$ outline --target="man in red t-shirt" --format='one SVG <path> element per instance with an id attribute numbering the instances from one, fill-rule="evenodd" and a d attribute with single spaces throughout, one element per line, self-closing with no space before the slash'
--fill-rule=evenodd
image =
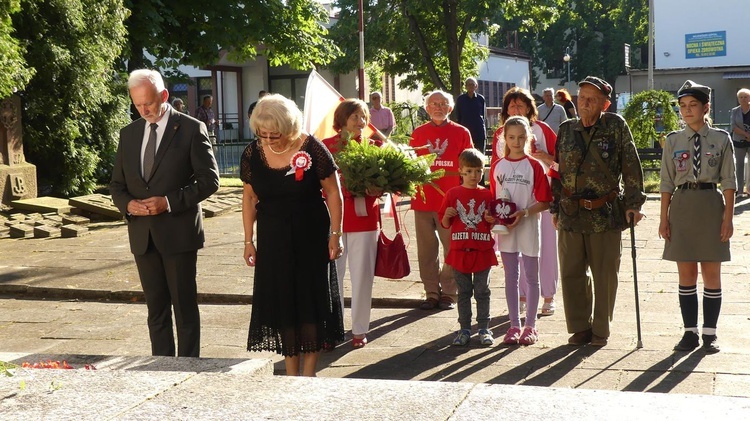
<path id="1" fill-rule="evenodd" d="M 411 200 L 411 206 L 414 211 L 420 276 L 424 286 L 426 298 L 419 307 L 428 310 L 438 307 L 445 310 L 454 308 L 457 297 L 457 288 L 452 269 L 449 265 L 444 263 L 441 270 L 438 256 L 440 244 L 442 244 L 443 256 L 446 256 L 450 247 L 450 231 L 442 226 L 438 214 L 446 192 L 451 188 L 460 185 L 458 157 L 463 150 L 473 148 L 472 138 L 468 129 L 447 119 L 454 106 L 452 94 L 437 90 L 428 94 L 425 98 L 425 108 L 431 120 L 415 129 L 410 140 L 410 144 L 419 156 L 435 152 L 437 156 L 431 167 L 432 172 L 443 168 L 446 174 L 432 185 L 424 185 Z"/>

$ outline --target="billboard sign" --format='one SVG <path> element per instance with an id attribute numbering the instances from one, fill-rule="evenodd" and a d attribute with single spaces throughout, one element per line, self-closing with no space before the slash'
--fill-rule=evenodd
<path id="1" fill-rule="evenodd" d="M 726 56 L 727 52 L 726 47 L 726 31 L 718 31 L 714 32 L 709 32 L 689 34 L 685 34 L 685 55 L 686 59 L 692 59 L 710 57 Z"/>

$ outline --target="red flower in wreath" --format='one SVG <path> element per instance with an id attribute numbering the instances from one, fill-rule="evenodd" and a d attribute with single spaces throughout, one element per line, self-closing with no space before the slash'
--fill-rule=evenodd
<path id="1" fill-rule="evenodd" d="M 290 162 L 291 168 L 290 173 L 294 172 L 296 181 L 302 181 L 304 172 L 311 168 L 312 160 L 310 154 L 304 151 L 299 151 L 293 155 Z"/>

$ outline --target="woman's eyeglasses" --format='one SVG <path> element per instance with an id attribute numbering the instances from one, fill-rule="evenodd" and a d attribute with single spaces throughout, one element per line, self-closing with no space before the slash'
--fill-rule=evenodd
<path id="1" fill-rule="evenodd" d="M 283 136 L 281 134 L 275 135 L 269 135 L 271 134 L 266 135 L 262 135 L 260 132 L 256 131 L 256 137 L 261 138 L 259 139 L 276 140 L 281 139 Z"/>

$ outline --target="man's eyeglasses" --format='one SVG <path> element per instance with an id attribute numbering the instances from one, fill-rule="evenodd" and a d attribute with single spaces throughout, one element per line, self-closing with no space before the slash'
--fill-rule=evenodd
<path id="1" fill-rule="evenodd" d="M 451 105 L 447 102 L 430 102 L 429 105 L 433 107 L 437 107 L 442 108 L 448 107 Z"/>
<path id="2" fill-rule="evenodd" d="M 259 139 L 276 140 L 281 139 L 283 136 L 281 134 L 275 135 L 269 135 L 271 134 L 266 135 L 262 135 L 260 132 L 256 131 L 256 137 L 261 138 Z"/>

